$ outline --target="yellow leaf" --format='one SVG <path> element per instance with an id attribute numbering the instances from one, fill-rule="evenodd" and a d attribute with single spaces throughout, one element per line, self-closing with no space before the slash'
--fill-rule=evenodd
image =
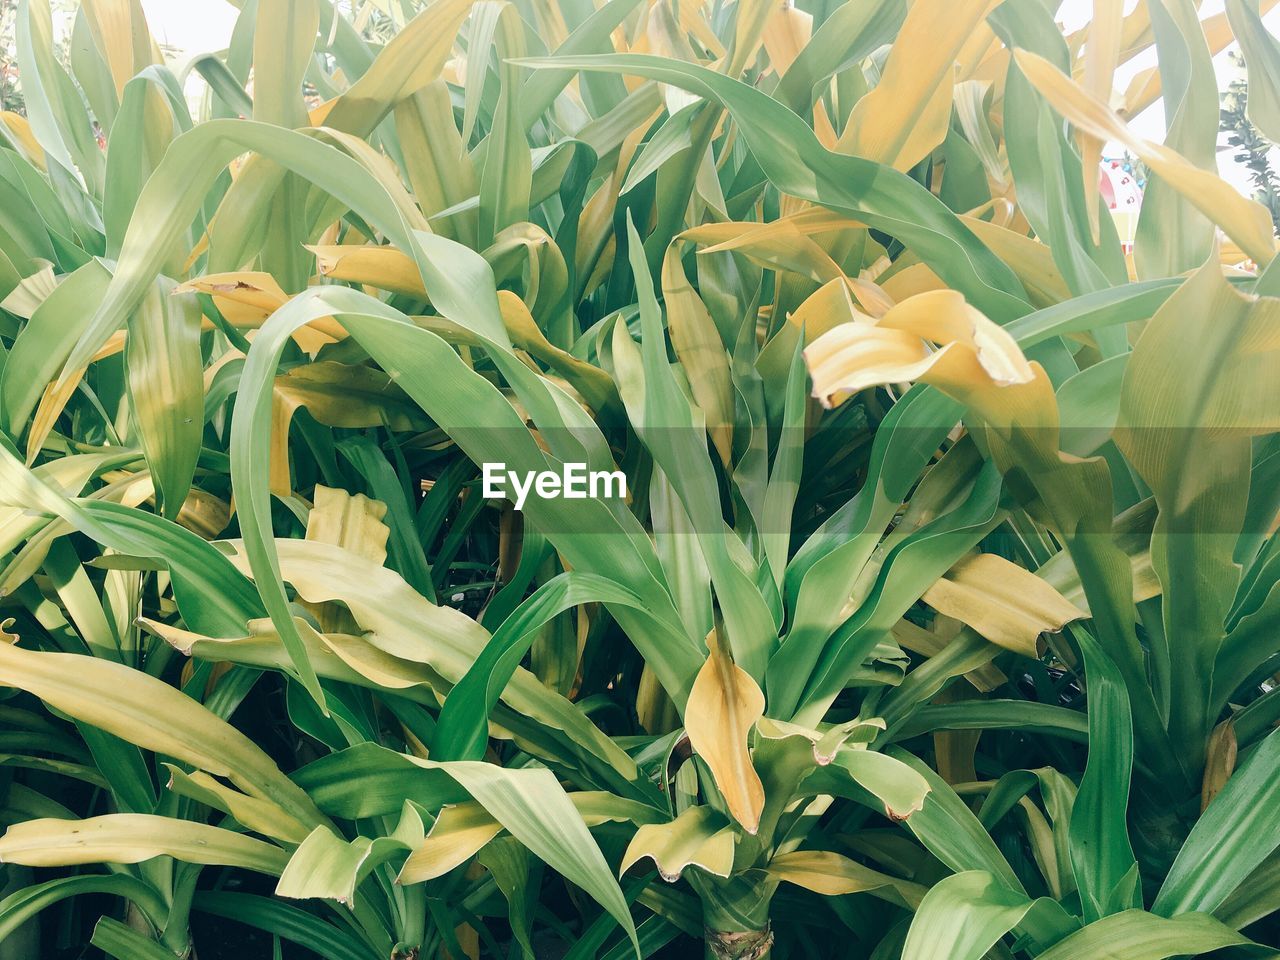
<path id="1" fill-rule="evenodd" d="M 1135 604 L 1162 594 L 1162 587 L 1153 567 L 1150 549 L 1152 531 L 1156 513 L 1154 500 L 1147 499 L 1118 515 L 1113 522 L 1116 544 L 1129 560 L 1134 587 L 1133 598 Z M 1047 582 L 1067 600 L 1088 615 L 1089 606 L 1080 577 L 1068 552 L 1064 550 L 1051 557 L 1036 570 L 1036 575 Z"/>
<path id="2" fill-rule="evenodd" d="M 438 79 L 395 106 L 395 126 L 401 141 L 408 181 L 424 215 L 430 218 L 478 193 L 475 165 L 466 149 L 454 120 L 452 104 L 445 79 Z M 474 220 L 463 217 L 449 217 L 434 225 L 438 232 L 461 241 L 473 241 Z"/>
<path id="3" fill-rule="evenodd" d="M 471 10 L 474 0 L 439 0 L 416 16 L 383 47 L 368 69 L 338 98 L 326 115 L 327 125 L 362 137 L 368 135 L 395 104 L 427 86 L 438 78 L 453 47 L 458 30 Z"/>
<path id="4" fill-rule="evenodd" d="M 855 322 L 838 325 L 804 351 L 813 382 L 813 394 L 826 406 L 834 406 L 853 393 L 880 384 L 920 380 L 935 384 L 953 395 L 962 394 L 980 402 L 988 386 L 1032 383 L 1039 369 L 1028 363 L 1009 334 L 968 304 L 958 292 L 947 290 L 921 293 L 902 302 L 873 324 Z M 924 340 L 945 344 L 931 353 Z"/>
<path id="5" fill-rule="evenodd" d="M 1037 640 L 1041 633 L 1059 631 L 1068 622 L 1082 617 L 1083 613 L 1037 575 L 1014 563 L 994 554 L 979 553 L 966 556 L 923 594 L 922 599 L 936 610 L 967 624 L 992 643 L 1031 657 L 1038 657 Z"/>
<path id="6" fill-rule="evenodd" d="M 962 635 L 963 627 L 959 622 L 942 615 L 937 615 L 931 629 L 926 629 L 905 619 L 901 620 L 890 629 L 893 639 L 903 648 L 930 658 L 941 652 L 950 643 Z M 1009 681 L 1008 677 L 995 665 L 988 662 L 965 673 L 965 677 L 979 693 L 990 693 Z"/>
<path id="7" fill-rule="evenodd" d="M 471 801 L 442 808 L 421 847 L 409 854 L 397 878 L 399 884 L 414 884 L 437 878 L 464 863 L 500 833 L 503 826 L 477 802 Z"/>
<path id="8" fill-rule="evenodd" d="M 1108 590 L 1125 597 L 1133 590 L 1126 559 L 1108 534 L 1112 525 L 1109 467 L 1102 458 L 1080 459 L 1060 451 L 1060 416 L 1052 384 L 1041 365 L 1026 360 L 1009 334 L 962 301 L 953 291 L 921 294 L 894 308 L 873 327 L 855 323 L 840 325 L 804 351 L 813 375 L 815 394 L 830 406 L 853 391 L 881 384 L 916 379 L 929 383 L 968 407 L 966 422 L 980 429 L 991 458 L 1032 515 L 1051 529 L 1075 556 L 1086 556 L 1109 572 Z M 1143 657 L 1131 624 L 1118 621 L 1111 625 L 1126 657 L 1124 667 L 1136 678 Z M 914 333 L 917 340 L 890 341 L 889 336 Z M 921 339 L 941 345 L 931 354 Z"/>
<path id="9" fill-rule="evenodd" d="M 975 75 L 981 66 L 1005 51 L 1004 46 L 987 23 L 982 20 L 965 42 L 956 57 L 956 65 L 958 78 L 966 81 L 975 79 Z"/>
<path id="10" fill-rule="evenodd" d="M 701 253 L 729 251 L 741 253 L 767 269 L 792 271 L 819 284 L 843 276 L 843 272 L 822 247 L 808 236 L 792 218 L 762 225 L 754 223 L 729 223 L 707 224 L 684 232 L 680 237 L 695 243 L 709 244 Z"/>
<path id="11" fill-rule="evenodd" d="M 918 262 L 912 263 L 895 270 L 892 274 L 883 278 L 881 285 L 885 293 L 895 302 L 899 302 L 917 294 L 937 290 L 947 289 L 946 285 L 928 265 Z"/>
<path id="12" fill-rule="evenodd" d="M 203 771 L 185 772 L 176 765 L 164 763 L 170 777 L 166 788 L 181 796 L 192 798 L 229 814 L 248 829 L 263 835 L 293 843 L 300 843 L 308 835 L 310 828 L 272 803 L 243 793 L 228 786 Z"/>
<path id="13" fill-rule="evenodd" d="M 838 896 L 855 893 L 868 892 L 887 900 L 912 909 L 916 908 L 927 891 L 925 886 L 881 873 L 834 852 L 815 850 L 805 850 L 779 854 L 771 860 L 767 869 L 770 874 L 780 879 L 824 896 Z"/>
<path id="14" fill-rule="evenodd" d="M 314 506 L 308 515 L 305 539 L 339 546 L 381 566 L 387 556 L 386 545 L 390 530 L 383 520 L 387 510 L 386 504 L 359 494 L 351 495 L 347 491 L 318 484 L 315 489 Z"/>
<path id="15" fill-rule="evenodd" d="M 1162 84 L 1158 66 L 1153 66 L 1135 74 L 1125 92 L 1121 115 L 1127 118 L 1135 117 L 1162 96 Z M 1235 39 L 1225 12 L 1220 12 L 1202 20 L 1201 25 L 1210 55 L 1215 57 Z M 1126 47 L 1122 60 L 1130 58 L 1154 42 L 1154 37 L 1148 29 L 1137 47 Z M 1280 0 L 1262 0 L 1258 3 L 1259 15 L 1267 14 Z M 1145 18 L 1145 4 L 1140 4 L 1127 20 L 1141 12 Z M 1126 22 L 1126 35 L 1133 32 Z M 1077 76 L 1079 71 L 1073 70 L 1073 76 Z M 1149 19 L 1145 23 L 1149 28 Z"/>
<path id="16" fill-rule="evenodd" d="M 1228 482 L 1248 491 L 1253 438 L 1280 430 L 1280 380 L 1273 374 L 1280 355 L 1280 299 L 1245 295 L 1227 282 L 1220 267 L 1212 262 L 1194 273 L 1144 328 L 1125 371 L 1115 442 L 1155 496 L 1165 530 L 1202 534 L 1238 529 L 1245 503 L 1218 495 Z M 1208 523 L 1191 523 L 1192 516 L 1215 517 Z"/>
<path id="17" fill-rule="evenodd" d="M 1237 759 L 1238 745 L 1232 720 L 1228 719 L 1219 724 L 1213 731 L 1209 741 L 1201 794 L 1201 809 L 1202 813 L 1224 787 L 1234 771 Z"/>
<path id="18" fill-rule="evenodd" d="M 215 539 L 226 527 L 230 521 L 230 507 L 227 502 L 212 494 L 198 488 L 192 487 L 174 520 L 178 523 L 208 540 Z"/>
<path id="19" fill-rule="evenodd" d="M 1105 104 L 1110 104 L 1114 73 L 1119 60 L 1123 20 L 1123 0 L 1094 0 L 1086 50 L 1083 87 L 1089 94 Z M 1100 243 L 1098 208 L 1100 192 L 1098 171 L 1104 140 L 1084 130 L 1078 130 L 1077 135 L 1082 157 L 1083 180 L 1085 205 L 1093 243 Z"/>
<path id="20" fill-rule="evenodd" d="M 752 677 L 734 663 L 719 642 L 714 629 L 708 636 L 709 655 L 694 681 L 686 706 L 685 724 L 691 746 L 707 765 L 732 815 L 748 833 L 756 833 L 764 805 L 764 787 L 753 765 L 748 745 L 749 734 L 764 712 L 764 695 Z"/>
<path id="21" fill-rule="evenodd" d="M 99 52 L 108 66 L 117 96 L 122 96 L 126 84 L 145 67 L 162 61 L 149 33 L 142 8 L 138 0 L 84 0 L 83 9 Z"/>
<path id="22" fill-rule="evenodd" d="M 0 303 L 0 308 L 23 319 L 30 319 L 35 310 L 54 292 L 60 281 L 55 275 L 53 263 L 37 259 L 39 266 L 35 272 L 21 280 Z"/>
<path id="23" fill-rule="evenodd" d="M 393 431 L 425 429 L 428 423 L 423 413 L 384 372 L 370 367 L 323 361 L 291 368 L 287 373 L 276 378 L 273 392 L 271 461 L 270 465 L 272 492 L 287 497 L 291 490 L 288 459 L 288 435 L 294 413 L 300 407 L 306 407 L 315 419 L 326 426 L 357 429 L 384 426 Z"/>
<path id="24" fill-rule="evenodd" d="M 86 371 L 82 368 L 64 377 L 61 386 L 54 382 L 49 383 L 45 388 L 38 406 L 34 414 L 28 435 L 25 453 L 28 466 L 33 463 L 61 413 L 74 394 Z"/>
<path id="25" fill-rule="evenodd" d="M 281 539 L 277 541 L 281 578 L 292 585 L 298 597 L 310 603 L 341 601 L 364 633 L 347 641 L 369 649 L 364 661 L 380 653 L 400 663 L 388 664 L 402 675 L 407 667 L 419 667 L 417 678 L 408 680 L 407 687 L 423 682 L 423 669 L 429 671 L 443 690 L 463 678 L 490 637 L 486 630 L 472 618 L 454 608 L 437 606 L 420 595 L 395 571 L 368 562 L 337 547 L 305 540 Z M 502 693 L 503 699 L 515 712 L 568 732 L 579 745 L 604 759 L 628 778 L 636 777 L 636 763 L 598 728 L 573 704 L 549 690 L 529 672 L 520 667 Z M 224 540 L 233 550 L 228 559 L 247 575 L 251 570 L 242 544 Z M 324 637 L 323 642 L 336 657 L 350 657 L 349 663 L 355 663 L 355 654 L 338 646 L 336 637 Z M 282 652 L 277 640 L 272 647 L 277 658 Z"/>
<path id="26" fill-rule="evenodd" d="M 788 317 L 788 321 L 795 326 L 803 329 L 806 343 L 810 343 L 840 324 L 855 321 L 871 322 L 872 318 L 855 308 L 846 278 L 837 278 L 825 284 L 812 294 L 793 312 Z"/>
<path id="27" fill-rule="evenodd" d="M 309 797 L 284 775 L 266 753 L 243 734 L 207 710 L 204 706 L 162 681 L 124 665 L 99 658 L 75 654 L 35 652 L 0 643 L 0 683 L 27 691 L 45 702 L 51 708 L 84 723 L 124 737 L 142 749 L 172 757 L 226 779 L 247 794 L 271 802 L 310 827 L 326 821 Z"/>
<path id="28" fill-rule="evenodd" d="M 637 716 L 641 725 L 647 732 L 657 735 L 668 733 L 678 729 L 681 725 L 679 714 L 674 703 L 661 685 L 653 668 L 647 663 L 642 670 L 638 684 L 635 705 Z"/>
<path id="29" fill-rule="evenodd" d="M 781 77 L 788 71 L 801 50 L 808 44 L 812 34 L 813 16 L 797 8 L 789 1 L 776 7 L 766 23 L 763 40 L 773 70 Z"/>
<path id="30" fill-rule="evenodd" d="M 675 820 L 665 823 L 642 825 L 636 832 L 623 857 L 618 873 L 622 874 L 645 857 L 653 861 L 663 879 L 670 883 L 678 880 L 685 868 L 693 865 L 719 877 L 728 877 L 732 871 L 735 843 L 734 831 L 723 816 L 710 807 L 701 805 L 687 808 Z"/>
<path id="31" fill-rule="evenodd" d="M 199 292 L 209 294 L 232 325 L 239 327 L 257 327 L 289 298 L 270 273 L 242 271 L 238 272 L 208 275 L 192 279 L 175 288 L 174 293 Z"/>
<path id="32" fill-rule="evenodd" d="M 560 373 L 594 411 L 599 411 L 616 403 L 616 389 L 611 377 L 603 370 L 550 343 L 538 326 L 525 303 L 513 291 L 499 290 L 498 295 L 499 305 L 504 325 L 514 345 L 528 352 Z"/>
<path id="33" fill-rule="evenodd" d="M 775 6 L 776 0 L 737 0 L 733 43 L 729 53 L 730 60 L 724 72 L 731 77 L 737 77 L 754 58 L 761 44 L 765 27 Z"/>
<path id="34" fill-rule="evenodd" d="M 46 170 L 45 154 L 34 134 L 26 117 L 11 111 L 2 111 L 0 115 L 0 120 L 8 129 L 10 133 L 20 146 L 28 159 L 41 170 Z"/>
<path id="35" fill-rule="evenodd" d="M 976 32 L 998 0 L 915 0 L 894 42 L 879 83 L 856 104 L 846 124 L 838 146 L 839 152 L 864 157 L 906 171 L 922 160 L 945 139 L 951 113 L 955 63 L 965 45 Z"/>
<path id="36" fill-rule="evenodd" d="M 432 692 L 448 685 L 427 665 L 398 658 L 379 649 L 365 636 L 318 632 L 307 619 L 295 616 L 294 621 L 302 637 L 307 655 L 320 677 L 373 688 L 394 690 L 411 699 L 437 706 L 439 698 Z M 278 633 L 269 619 L 248 621 L 246 637 L 212 638 L 143 617 L 138 622 L 150 633 L 162 639 L 183 655 L 218 662 L 228 662 L 275 669 L 282 669 L 288 661 Z M 303 600 L 305 609 L 315 609 L 320 603 Z"/>
<path id="37" fill-rule="evenodd" d="M 219 827 L 157 815 L 133 814 L 109 814 L 81 820 L 57 819 L 35 819 L 13 824 L 0 840 L 0 858 L 3 862 L 33 866 L 65 866 L 102 863 L 137 863 L 160 856 L 169 856 L 191 863 L 237 866 L 270 874 L 279 874 L 288 858 L 285 851 L 271 844 Z"/>
<path id="38" fill-rule="evenodd" d="M 1041 308 L 1070 299 L 1071 292 L 1053 259 L 1051 249 L 1043 242 L 986 220 L 963 215 L 959 218 L 979 239 L 1013 270 L 1026 289 L 1034 306 Z"/>
<path id="39" fill-rule="evenodd" d="M 277 309 L 290 299 L 271 274 L 249 271 L 212 274 L 186 281 L 173 289 L 174 294 L 197 292 L 211 295 L 215 305 L 231 325 L 239 329 L 257 329 Z M 311 323 L 295 332 L 293 338 L 305 352 L 315 353 L 322 345 L 346 338 L 346 331 L 332 317 L 325 317 Z"/>
<path id="40" fill-rule="evenodd" d="M 372 367 L 339 363 L 332 360 L 292 367 L 287 373 L 277 377 L 274 385 L 276 392 L 293 405 L 306 407 L 313 417 L 327 426 L 354 429 L 382 426 L 394 431 L 425 430 L 429 422 L 424 413 L 385 372 Z"/>
<path id="41" fill-rule="evenodd" d="M 688 0 L 674 5 L 681 29 L 690 34 L 716 59 L 723 57 L 725 50 L 722 42 L 710 25 L 705 9 L 706 0 Z"/>
<path id="42" fill-rule="evenodd" d="M 442 809 L 421 847 L 411 853 L 397 878 L 397 882 L 403 884 L 417 883 L 440 876 L 465 862 L 502 831 L 502 825 L 476 801 L 465 801 Z M 620 822 L 632 820 L 643 823 L 653 811 L 636 804 L 619 803 L 617 796 L 601 791 L 577 791 L 567 795 L 586 826 L 592 827 L 608 822 Z"/>
<path id="43" fill-rule="evenodd" d="M 697 58 L 688 39 L 676 18 L 673 4 L 659 3 L 651 6 L 645 19 L 645 27 L 640 39 L 644 42 L 645 52 L 671 60 L 694 62 Z M 672 84 L 660 83 L 659 88 L 668 113 L 673 115 L 685 107 L 697 102 L 698 96 Z M 637 48 L 631 52 L 640 52 Z"/>
<path id="44" fill-rule="evenodd" d="M 616 161 L 609 175 L 586 203 L 579 218 L 578 241 L 575 252 L 575 269 L 577 277 L 587 277 L 581 292 L 584 297 L 598 286 L 611 269 L 616 248 L 613 218 L 624 179 L 649 125 L 662 112 L 661 104 L 653 98 L 651 111 L 639 119 L 637 126 L 624 136 L 617 148 Z M 656 87 L 647 88 L 656 94 Z"/>
<path id="45" fill-rule="evenodd" d="M 714 322 L 701 298 L 690 284 L 680 260 L 678 244 L 672 243 L 667 249 L 662 266 L 661 281 L 670 335 L 678 357 L 686 372 L 695 401 L 705 414 L 707 430 L 725 466 L 731 463 L 734 408 L 728 356 Z"/>
<path id="46" fill-rule="evenodd" d="M 306 248 L 317 256 L 317 273 L 329 279 L 358 283 L 397 293 L 422 298 L 427 297 L 420 273 L 412 258 L 394 247 L 366 245 L 314 245 Z"/>

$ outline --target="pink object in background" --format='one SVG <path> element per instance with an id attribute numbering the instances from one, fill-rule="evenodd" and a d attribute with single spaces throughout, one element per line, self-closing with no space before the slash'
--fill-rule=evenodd
<path id="1" fill-rule="evenodd" d="M 1143 195 L 1142 187 L 1131 171 L 1125 169 L 1125 160 L 1105 159 L 1099 164 L 1099 182 L 1100 192 L 1112 213 L 1123 248 L 1126 253 L 1132 252 L 1138 217 Z"/>

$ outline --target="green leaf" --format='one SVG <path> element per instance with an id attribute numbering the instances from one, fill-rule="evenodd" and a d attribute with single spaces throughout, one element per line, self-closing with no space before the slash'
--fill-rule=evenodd
<path id="1" fill-rule="evenodd" d="M 1034 905 L 1025 895 L 1006 886 L 990 874 L 979 871 L 969 871 L 948 877 L 932 887 L 922 900 L 913 920 L 902 953 L 903 960 L 979 960 L 1007 933 L 1020 923 Z"/>
<path id="2" fill-rule="evenodd" d="M 306 795 L 278 770 L 274 762 L 243 734 L 173 687 L 144 673 L 113 662 L 75 654 L 34 652 L 0 643 L 0 681 L 24 689 L 69 716 L 112 733 L 147 750 L 180 759 L 218 776 L 226 777 L 250 795 L 272 802 L 305 824 L 319 824 L 324 819 Z"/>
<path id="3" fill-rule="evenodd" d="M 8 433 L 15 438 L 21 435 L 38 403 L 45 386 L 54 377 L 74 348 L 75 342 L 87 327 L 90 317 L 83 304 L 101 300 L 113 276 L 101 262 L 94 260 L 67 276 L 37 308 L 13 345 L 0 388 L 0 396 Z"/>
<path id="4" fill-rule="evenodd" d="M 318 898 L 331 899 L 349 907 L 353 907 L 357 887 L 374 870 L 383 863 L 420 845 L 425 832 L 421 817 L 411 804 L 406 802 L 398 825 L 391 835 L 372 839 L 360 836 L 349 842 L 325 826 L 316 827 L 289 857 L 276 888 L 276 895 L 297 899 Z"/>
<path id="5" fill-rule="evenodd" d="M 483 55 L 476 49 L 469 59 L 469 75 L 473 63 L 483 70 L 487 65 L 489 44 L 496 36 L 501 84 L 494 112 L 493 125 L 485 146 L 479 193 L 479 222 L 478 245 L 486 248 L 506 226 L 529 219 L 529 197 L 531 185 L 532 161 L 521 110 L 523 69 L 514 63 L 525 51 L 522 22 L 514 5 L 505 1 L 485 0 L 476 14 L 481 24 L 488 23 L 488 31 L 473 31 L 473 41 L 483 41 Z M 467 85 L 468 107 L 471 103 L 473 83 Z M 483 85 L 474 83 L 477 96 Z M 464 140 L 471 131 L 464 126 Z M 490 15 L 496 23 L 489 23 Z"/>
<path id="6" fill-rule="evenodd" d="M 1170 917 L 1189 912 L 1209 912 L 1217 909 L 1280 844 L 1280 826 L 1269 813 L 1280 800 L 1280 779 L 1273 774 L 1280 759 L 1280 732 L 1273 732 L 1266 737 L 1210 804 L 1193 828 L 1163 882 L 1152 906 L 1152 912 L 1160 916 Z"/>
<path id="7" fill-rule="evenodd" d="M 87 874 L 60 878 L 26 886 L 13 892 L 0 901 L 0 942 L 5 940 L 39 912 L 65 899 L 85 894 L 103 894 L 125 898 L 135 904 L 154 926 L 163 926 L 168 913 L 168 907 L 160 893 L 147 883 L 125 874 L 101 875 Z"/>
<path id="8" fill-rule="evenodd" d="M 762 169 L 780 192 L 812 201 L 856 218 L 901 240 L 918 253 L 939 275 L 985 313 L 1002 322 L 1029 312 L 1019 283 L 1010 271 L 938 200 L 912 179 L 874 162 L 825 150 L 805 122 L 767 95 L 740 82 L 695 65 L 642 55 L 608 55 L 532 61 L 528 65 L 540 68 L 595 70 L 649 77 L 719 101 L 733 116 Z"/>
<path id="9" fill-rule="evenodd" d="M 339 288 L 323 288 L 297 298 L 274 315 L 258 336 L 245 368 L 232 438 L 232 471 L 250 563 L 282 637 L 295 630 L 287 610 L 266 509 L 269 504 L 264 449 L 269 437 L 270 392 L 276 362 L 293 330 L 317 317 L 338 314 L 353 335 L 475 462 L 507 463 L 509 469 L 542 471 L 552 466 L 508 402 L 489 382 L 469 368 L 446 342 L 409 322 L 402 314 L 358 292 Z M 615 501 L 530 498 L 524 507 L 527 518 L 546 533 L 574 568 L 587 568 L 623 584 L 646 600 L 645 614 L 617 607 L 615 616 L 623 626 L 634 625 L 632 640 L 654 651 L 651 660 L 672 697 L 682 701 L 703 658 L 696 644 L 673 626 L 677 621 L 669 594 L 658 579 L 656 555 L 633 515 Z M 538 415 L 556 419 L 548 433 L 558 441 L 573 442 L 584 433 L 564 429 L 568 408 L 522 365 L 495 345 L 490 355 L 517 384 L 527 405 L 539 404 Z M 596 465 L 578 442 L 575 456 L 564 450 L 563 460 L 578 459 Z M 290 656 L 301 657 L 295 640 Z"/>
<path id="10" fill-rule="evenodd" d="M 1106 956 L 1123 957 L 1127 960 L 1165 960 L 1170 957 L 1202 954 L 1236 945 L 1251 943 L 1248 939 L 1206 914 L 1190 913 L 1167 919 L 1139 910 L 1130 910 L 1101 919 L 1068 936 L 1038 956 L 1038 960 L 1094 960 Z"/>
<path id="11" fill-rule="evenodd" d="M 1247 115 L 1265 136 L 1272 141 L 1280 140 L 1280 45 L 1263 24 L 1259 0 L 1226 0 L 1226 13 L 1233 35 L 1240 44 L 1248 70 L 1248 92 Z"/>
<path id="12" fill-rule="evenodd" d="M 126 925 L 108 917 L 102 917 L 96 924 L 90 942 L 110 956 L 122 960 L 166 960 L 173 956 L 172 952 L 158 943 L 143 936 Z"/>
<path id="13" fill-rule="evenodd" d="M 488 737 L 487 719 L 537 636 L 537 630 L 563 612 L 583 604 L 605 602 L 644 610 L 644 601 L 632 592 L 608 579 L 591 573 L 571 571 L 559 575 L 543 584 L 510 615 L 495 632 L 462 678 L 451 691 L 440 714 L 432 744 L 432 757 L 442 760 L 479 760 L 483 758 Z"/>
<path id="14" fill-rule="evenodd" d="M 288 856 L 276 846 L 231 831 L 199 823 L 143 814 L 110 814 L 82 820 L 37 819 L 15 824 L 0 838 L 0 856 L 5 862 L 36 866 L 66 866 L 90 863 L 137 863 L 159 856 L 170 856 L 190 863 L 234 866 L 269 874 L 280 874 Z"/>
<path id="15" fill-rule="evenodd" d="M 119 112 L 111 126 L 106 170 L 107 188 L 103 203 L 107 255 L 114 256 L 118 254 L 140 192 L 173 138 L 192 126 L 181 89 L 175 78 L 164 69 L 150 68 L 126 84 Z M 167 265 L 169 271 L 181 271 L 184 255 L 176 248 Z"/>
<path id="16" fill-rule="evenodd" d="M 306 110 L 302 97 L 302 82 L 311 58 L 319 23 L 319 7 L 316 0 L 258 0 L 254 36 L 254 119 L 294 129 L 306 124 Z"/>
<path id="17" fill-rule="evenodd" d="M 1204 170 L 1215 171 L 1219 116 L 1219 104 L 1216 75 L 1196 5 L 1190 0 L 1156 0 L 1149 8 L 1160 68 L 1162 102 L 1167 122 L 1165 144 Z M 1136 269 L 1141 278 L 1179 275 L 1200 266 L 1212 253 L 1214 246 L 1214 227 L 1208 218 L 1154 173 L 1146 183 L 1134 248 Z"/>
<path id="18" fill-rule="evenodd" d="M 1225 622 L 1240 575 L 1234 556 L 1235 541 L 1243 526 L 1250 480 L 1253 437 L 1276 430 L 1280 385 L 1262 371 L 1276 357 L 1275 334 L 1280 328 L 1280 299 L 1246 297 L 1227 284 L 1217 263 L 1209 263 L 1192 276 L 1153 317 L 1135 346 L 1124 376 L 1115 442 L 1154 495 L 1159 512 L 1151 543 L 1152 564 L 1161 582 L 1163 629 L 1152 651 L 1152 673 L 1158 701 L 1168 703 L 1170 735 L 1180 744 L 1193 777 L 1203 762 L 1204 742 L 1217 717 L 1212 715 L 1206 682 L 1223 642 Z"/>
<path id="19" fill-rule="evenodd" d="M 1089 698 L 1089 755 L 1071 815 L 1068 841 L 1072 867 L 1081 898 L 1086 923 L 1141 904 L 1140 876 L 1129 838 L 1127 814 L 1134 753 L 1132 713 L 1124 681 L 1109 656 L 1085 629 L 1072 630 L 1084 656 Z"/>
<path id="20" fill-rule="evenodd" d="M 384 953 L 352 935 L 300 908 L 261 896 L 223 891 L 201 890 L 196 893 L 192 903 L 193 910 L 224 920 L 243 924 L 272 933 L 330 960 L 384 960 Z"/>
<path id="21" fill-rule="evenodd" d="M 104 162 L 93 136 L 88 117 L 79 94 L 63 67 L 56 59 L 51 12 L 48 0 L 19 0 L 16 21 L 16 41 L 18 64 L 22 74 L 24 99 L 33 132 L 51 161 L 55 181 L 74 194 L 79 194 L 78 174 L 82 176 L 90 194 L 101 197 Z"/>
<path id="22" fill-rule="evenodd" d="M 612 343 L 613 358 L 621 395 L 636 431 L 675 490 L 691 522 L 721 608 L 735 662 L 755 678 L 763 677 L 765 665 L 776 640 L 772 618 L 747 568 L 749 561 L 733 554 L 741 544 L 724 526 L 714 469 L 705 441 L 705 416 L 680 387 L 667 360 L 666 341 L 652 279 L 635 226 L 628 225 L 628 250 L 639 299 L 642 343 L 637 347 L 624 324 L 614 324 Z"/>
<path id="23" fill-rule="evenodd" d="M 997 891 L 997 899 L 1009 899 L 1004 895 L 1008 890 L 1021 891 L 1022 887 L 1010 865 L 978 819 L 946 782 L 921 761 L 897 748 L 891 748 L 887 755 L 897 758 L 924 778 L 929 789 L 923 808 L 907 819 L 906 825 L 935 857 L 959 874 L 975 877 L 966 883 L 983 888 L 989 884 Z"/>
<path id="24" fill-rule="evenodd" d="M 140 440 L 159 493 L 163 515 L 173 520 L 186 499 L 200 453 L 204 421 L 202 356 L 200 342 L 201 311 L 195 294 L 174 294 L 170 282 L 158 282 L 129 320 L 126 353 L 130 400 Z"/>
<path id="25" fill-rule="evenodd" d="M 187 623 L 200 632 L 223 636 L 243 633 L 249 620 L 263 616 L 263 610 L 251 583 L 238 573 L 222 552 L 186 529 L 157 516 L 106 501 L 93 499 L 68 499 L 42 480 L 39 473 L 24 468 L 7 441 L 0 439 L 0 476 L 4 481 L 0 501 L 28 509 L 37 509 L 60 518 L 104 546 L 131 556 L 162 558 L 172 574 L 175 597 Z"/>
<path id="26" fill-rule="evenodd" d="M 581 887 L 607 911 L 626 931 L 638 955 L 640 950 L 635 928 L 623 893 L 579 813 L 552 773 L 544 768 L 506 769 L 485 763 L 470 761 L 444 762 L 414 761 L 425 768 L 439 770 L 457 782 L 521 843 L 567 879 Z"/>
<path id="27" fill-rule="evenodd" d="M 533 915 L 538 905 L 539 885 L 542 873 L 540 864 L 531 858 L 526 847 L 512 837 L 500 837 L 486 845 L 479 855 L 480 862 L 490 873 L 507 902 L 507 918 L 517 942 L 521 945 L 524 957 L 530 960 L 535 956 L 532 943 Z"/>

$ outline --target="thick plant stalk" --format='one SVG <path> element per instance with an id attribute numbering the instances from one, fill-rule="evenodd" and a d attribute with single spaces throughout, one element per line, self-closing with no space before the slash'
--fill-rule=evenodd
<path id="1" fill-rule="evenodd" d="M 774 937 L 769 918 L 770 903 L 777 881 L 753 881 L 741 876 L 733 877 L 725 881 L 696 874 L 689 877 L 691 884 L 698 892 L 702 903 L 706 960 L 763 960 L 771 955 Z"/>
<path id="2" fill-rule="evenodd" d="M 767 920 L 763 929 L 746 931 L 714 931 L 709 928 L 705 931 L 708 960 L 761 960 L 771 954 L 773 942 L 773 932 Z"/>

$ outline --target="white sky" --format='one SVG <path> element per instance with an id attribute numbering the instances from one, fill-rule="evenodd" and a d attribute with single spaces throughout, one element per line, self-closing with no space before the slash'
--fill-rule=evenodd
<path id="1" fill-rule="evenodd" d="M 228 46 L 233 28 L 239 11 L 224 0 L 141 0 L 148 24 L 157 42 L 183 52 L 183 60 L 196 54 L 219 50 Z"/>
<path id="2" fill-rule="evenodd" d="M 158 41 L 174 50 L 179 64 L 194 55 L 223 49 L 228 45 L 238 10 L 224 0 L 141 0 L 150 26 Z M 1164 133 L 1163 106 L 1158 103 L 1130 122 L 1135 132 L 1148 139 L 1162 140 Z M 1090 19 L 1093 0 L 1064 0 L 1056 18 L 1070 29 L 1079 28 Z M 1116 76 L 1116 89 L 1123 91 L 1134 74 L 1155 63 L 1154 48 L 1121 67 Z M 1220 173 L 1242 190 L 1247 184 L 1246 172 L 1231 159 L 1232 150 L 1219 152 Z M 1225 51 L 1215 59 L 1220 87 L 1224 87 L 1235 75 Z M 1204 0 L 1200 8 L 1202 18 L 1218 13 L 1223 9 L 1223 0 Z M 1273 32 L 1280 31 L 1280 6 L 1264 19 Z M 1107 152 L 1117 156 L 1121 151 L 1113 146 Z M 1126 0 L 1126 13 L 1137 1 Z"/>

